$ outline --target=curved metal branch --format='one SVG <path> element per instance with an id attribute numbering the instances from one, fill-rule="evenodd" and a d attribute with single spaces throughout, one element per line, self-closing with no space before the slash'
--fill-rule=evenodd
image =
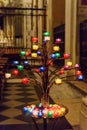
<path id="1" fill-rule="evenodd" d="M 75 76 L 76 77 L 75 75 L 69 75 L 69 76 L 61 77 L 61 79 L 64 79 L 64 78 L 71 77 Z M 54 81 L 52 81 L 51 85 L 48 86 L 49 91 L 50 89 L 53 85 L 54 84 Z M 68 80 L 63 80 L 63 81 L 68 81 Z M 76 79 L 72 81 L 76 81 Z M 69 80 L 70 81 L 70 80 Z"/>
<path id="2" fill-rule="evenodd" d="M 31 69 L 32 73 L 37 73 L 39 76 L 41 76 L 41 73 L 38 73 L 35 71 L 35 69 Z M 37 69 L 37 68 L 36 68 Z"/>
<path id="3" fill-rule="evenodd" d="M 31 83 L 33 83 L 37 85 L 37 88 L 38 86 L 41 90 L 42 92 L 43 90 L 42 86 L 41 82 L 40 82 L 36 79 L 34 79 L 30 78 Z"/>
<path id="4" fill-rule="evenodd" d="M 36 73 L 40 78 L 41 80 L 42 78 L 42 74 L 40 73 L 34 72 L 32 73 Z"/>
<path id="5" fill-rule="evenodd" d="M 57 68 L 55 69 L 52 71 L 53 70 L 48 70 L 52 73 L 49 74 L 49 77 L 53 76 L 51 75 L 55 73 L 56 74 L 55 72 L 59 69 Z M 57 74 L 58 76 L 60 75 L 58 74 Z"/>
<path id="6" fill-rule="evenodd" d="M 55 72 L 57 69 L 56 69 L 53 71 L 52 72 L 49 76 L 53 74 L 54 74 L 54 73 L 56 74 L 52 76 L 54 77 L 50 80 L 50 82 L 57 76 L 61 77 L 59 76 L 61 75 L 57 74 Z M 72 71 L 70 70 L 75 69 L 73 67 L 71 68 L 70 69 L 65 72 L 67 72 Z M 64 68 L 63 67 L 63 69 L 64 69 Z M 67 77 L 67 76 L 66 75 L 66 77 Z"/>

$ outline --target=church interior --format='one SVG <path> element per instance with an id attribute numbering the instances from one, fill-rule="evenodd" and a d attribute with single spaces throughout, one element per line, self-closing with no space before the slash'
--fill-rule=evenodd
<path id="1" fill-rule="evenodd" d="M 87 56 L 87 44 L 87 0 L 23 0 L 0 0 L 0 130 L 38 130 L 87 130 Z"/>

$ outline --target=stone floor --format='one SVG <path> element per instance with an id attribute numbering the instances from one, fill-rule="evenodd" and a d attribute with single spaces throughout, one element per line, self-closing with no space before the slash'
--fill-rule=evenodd
<path id="1" fill-rule="evenodd" d="M 86 96 L 87 96 L 87 82 L 81 81 L 74 81 L 70 79 L 70 80 L 67 81 L 69 82 L 64 82 L 63 84 L 58 86 L 54 85 L 54 87 L 52 87 L 50 91 L 50 95 L 54 102 L 55 101 L 57 103 L 62 104 L 67 107 L 69 111 L 66 116 L 67 119 L 71 124 L 75 130 L 80 130 L 79 125 L 79 116 L 82 102 L 82 98 Z M 53 67 L 52 69 L 54 69 Z"/>
<path id="2" fill-rule="evenodd" d="M 40 102 L 36 92 L 33 86 L 32 85 L 24 86 L 20 84 L 20 79 L 18 82 L 16 79 L 16 83 L 17 84 L 13 83 L 15 80 L 15 79 L 11 81 L 8 81 L 12 83 L 7 83 L 9 84 L 5 87 L 4 91 L 3 100 L 1 104 L 0 105 L 0 126 L 3 125 L 4 127 L 4 129 L 0 129 L 1 130 L 7 130 L 5 126 L 7 125 L 16 124 L 16 125 L 19 124 L 25 125 L 31 122 L 32 121 L 22 115 L 22 108 L 27 104 L 32 104 L 30 103 L 38 104 Z M 51 97 L 55 102 L 56 103 L 65 105 L 69 110 L 69 112 L 66 116 L 67 119 L 73 127 L 74 129 L 75 130 L 79 130 L 78 121 L 78 113 L 77 115 L 78 106 L 79 98 L 78 100 L 72 99 L 72 100 L 67 97 L 65 95 L 64 99 L 65 97 L 67 98 L 65 99 L 64 100 L 62 95 L 61 97 L 60 95 L 60 99 L 57 100 L 58 93 L 59 93 L 57 89 L 55 95 L 56 99 L 55 100 L 52 92 L 50 93 Z M 73 113 L 73 108 L 75 111 L 74 116 Z M 81 97 L 83 96 L 81 95 L 80 95 Z M 63 87 L 62 85 L 61 88 Z M 75 106 L 76 108 L 73 107 Z M 67 84 L 66 85 L 67 87 Z M 55 93 L 55 90 L 54 91 Z"/>
<path id="3" fill-rule="evenodd" d="M 74 125 L 78 125 L 79 123 L 79 115 L 81 104 L 81 102 L 82 98 L 86 95 L 84 94 L 83 94 L 76 90 L 68 84 L 67 83 L 63 83 L 65 84 L 59 86 L 55 86 L 51 88 L 50 94 L 53 100 L 58 104 L 58 103 L 61 104 L 62 104 L 67 107 L 69 111 L 67 115 L 66 116 L 66 117 L 70 123 L 74 126 Z"/>
<path id="4" fill-rule="evenodd" d="M 38 97 L 34 87 L 31 85 L 30 84 L 27 88 L 27 85 L 23 87 L 23 85 L 21 86 L 20 84 L 21 80 L 19 79 L 10 79 L 7 86 L 5 86 L 4 96 L 3 100 L 0 105 L 0 125 L 13 124 L 27 124 L 28 120 L 27 118 L 22 117 L 22 115 L 21 110 L 23 106 L 27 103 L 36 103 L 36 104 L 40 102 L 39 98 Z M 85 82 L 84 87 L 84 91 L 82 91 L 81 87 L 83 83 L 84 82 L 79 82 L 79 84 L 76 80 L 76 82 L 72 82 L 66 83 L 65 81 L 62 85 L 56 86 L 58 85 L 54 85 L 50 90 L 50 96 L 55 103 L 64 105 L 65 106 L 68 108 L 68 112 L 65 117 L 73 127 L 74 130 L 80 130 L 79 125 L 79 116 L 81 105 L 82 98 L 85 97 L 87 91 L 86 87 L 87 85 Z M 0 129 L 1 130 L 7 130 L 5 129 Z"/>

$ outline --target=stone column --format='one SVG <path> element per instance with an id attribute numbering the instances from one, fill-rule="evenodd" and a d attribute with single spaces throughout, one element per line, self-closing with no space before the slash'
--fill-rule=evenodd
<path id="1" fill-rule="evenodd" d="M 32 37 L 31 30 L 31 24 L 32 20 L 31 22 L 31 16 L 27 16 L 26 19 L 26 25 L 27 23 L 26 28 L 26 46 L 27 48 L 31 48 L 31 35 Z M 27 15 L 31 14 L 31 10 L 28 10 L 26 11 Z M 29 4 L 29 8 L 31 8 L 31 4 Z"/>
<path id="2" fill-rule="evenodd" d="M 37 37 L 37 23 L 36 22 L 37 18 L 35 17 L 38 17 L 34 15 L 37 15 L 37 11 L 35 10 L 33 10 L 33 16 L 34 14 L 33 19 L 33 32 L 35 37 Z M 37 3 L 36 0 L 33 0 L 33 8 L 37 7 Z"/>
<path id="3" fill-rule="evenodd" d="M 42 44 L 42 29 L 43 31 L 42 26 L 42 17 L 44 16 L 38 16 L 38 43 Z M 38 6 L 39 8 L 43 8 L 42 5 L 43 5 L 43 1 L 39 0 L 38 1 Z M 38 15 L 41 14 L 43 15 L 43 11 L 38 11 Z"/>
<path id="4" fill-rule="evenodd" d="M 73 64 L 77 63 L 76 62 L 76 43 L 77 45 L 76 40 L 76 27 L 77 13 L 77 0 L 65 0 L 65 52 L 71 54 Z"/>
<path id="5" fill-rule="evenodd" d="M 11 32 L 9 17 L 7 15 L 5 18 L 4 16 L 4 32 L 8 39 L 9 41 Z M 9 42 L 8 42 L 6 46 L 9 46 Z"/>
<path id="6" fill-rule="evenodd" d="M 52 30 L 52 0 L 47 0 L 47 11 L 46 15 L 47 13 L 46 19 L 47 17 L 46 21 L 46 25 L 47 29 L 46 31 L 50 32 L 50 36 L 51 38 L 48 46 L 48 50 L 51 51 L 51 46 L 53 42 L 52 35 L 53 37 Z M 50 52 L 49 51 L 49 53 L 50 53 Z"/>
<path id="7" fill-rule="evenodd" d="M 27 16 L 29 15 L 29 13 L 30 15 L 32 10 L 25 10 L 24 13 L 26 14 L 23 18 L 23 44 L 24 48 L 31 48 L 31 37 L 32 33 L 30 32 L 32 32 L 31 28 L 31 24 L 32 20 L 31 22 L 31 16 Z M 23 1 L 23 5 L 25 8 L 29 8 L 27 7 L 32 8 L 32 0 L 28 1 L 30 2 L 26 1 L 27 2 Z"/>
<path id="8" fill-rule="evenodd" d="M 23 19 L 23 47 L 26 48 L 26 33 L 27 35 L 26 30 L 26 16 L 24 16 Z M 26 9 L 25 12 L 26 14 Z"/>

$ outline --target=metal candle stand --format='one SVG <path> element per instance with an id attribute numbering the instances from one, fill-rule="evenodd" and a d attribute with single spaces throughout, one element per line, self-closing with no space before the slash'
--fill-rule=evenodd
<path id="1" fill-rule="evenodd" d="M 35 46 L 34 47 L 34 54 L 32 55 L 33 54 L 29 52 L 29 56 L 34 56 L 32 57 L 37 58 L 37 52 L 39 48 L 42 52 L 41 51 L 40 55 L 42 58 L 42 66 L 36 70 L 37 69 L 34 69 L 36 73 L 40 76 L 41 82 L 39 81 L 35 78 L 29 78 L 29 81 L 28 78 L 24 78 L 22 79 L 22 83 L 27 84 L 29 82 L 37 84 L 41 90 L 42 94 L 41 101 L 40 106 L 41 104 L 40 108 L 38 106 L 38 108 L 34 105 L 27 106 L 23 108 L 23 113 L 28 116 L 29 115 L 31 116 L 33 120 L 37 130 L 39 129 L 34 119 L 35 118 L 43 118 L 43 129 L 46 130 L 47 130 L 47 119 L 50 118 L 59 118 L 63 116 L 68 112 L 66 107 L 55 104 L 52 107 L 52 104 L 49 104 L 49 93 L 50 89 L 53 85 L 54 83 L 57 84 L 61 84 L 62 82 L 62 80 L 66 80 L 66 77 L 68 77 L 75 76 L 75 75 L 73 75 L 61 77 L 60 75 L 63 75 L 65 71 L 69 71 L 73 69 L 75 69 L 75 70 L 76 77 L 75 80 L 83 80 L 83 76 L 81 70 L 79 70 L 79 64 L 75 64 L 73 68 L 72 66 L 72 62 L 71 61 L 67 62 L 67 65 L 66 65 L 59 70 L 56 68 L 53 70 L 49 69 L 49 66 L 52 65 L 53 65 L 53 61 L 56 59 L 60 60 L 63 59 L 71 59 L 70 54 L 65 53 L 61 59 L 61 56 L 59 52 L 60 51 L 59 47 L 59 44 L 61 44 L 61 40 L 60 38 L 56 39 L 54 46 L 53 44 L 54 49 L 52 54 L 50 55 L 48 55 L 48 51 L 47 46 L 49 40 L 50 34 L 49 32 L 45 32 L 43 33 L 44 37 L 43 43 L 42 47 L 38 47 L 37 48 L 37 43 L 38 39 L 33 37 L 32 40 Z M 17 65 L 18 71 L 21 71 L 24 67 L 17 64 L 19 63 L 15 62 L 13 62 Z M 26 57 L 26 52 L 22 51 L 21 52 L 21 56 Z M 44 113 L 41 109 L 40 111 L 38 110 L 42 107 L 44 111 L 45 110 L 47 110 L 47 114 L 46 111 L 45 112 L 45 116 L 44 118 Z M 55 80 L 54 82 L 55 77 L 59 77 Z M 58 70 L 58 73 L 55 72 Z M 15 75 L 17 74 L 15 73 L 14 73 Z M 49 111 L 48 109 L 49 107 Z M 51 73 L 48 73 L 49 72 Z"/>

